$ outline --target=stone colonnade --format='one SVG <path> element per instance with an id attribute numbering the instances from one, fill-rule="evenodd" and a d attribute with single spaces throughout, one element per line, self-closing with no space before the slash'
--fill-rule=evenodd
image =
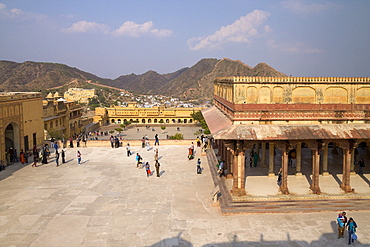
<path id="1" fill-rule="evenodd" d="M 247 150 L 253 150 L 257 146 L 257 153 L 261 144 L 260 166 L 264 168 L 268 168 L 268 172 L 267 176 L 271 177 L 275 176 L 274 166 L 275 164 L 275 148 L 282 150 L 282 182 L 280 189 L 283 194 L 289 194 L 288 185 L 288 157 L 289 151 L 295 149 L 296 153 L 296 176 L 302 176 L 301 147 L 303 141 L 273 141 L 269 142 L 259 141 L 231 140 L 216 140 L 216 144 L 218 148 L 218 154 L 225 162 L 226 178 L 233 178 L 232 194 L 236 196 L 241 196 L 246 195 L 245 184 L 246 173 L 245 172 L 245 154 Z M 329 176 L 328 167 L 328 144 L 333 142 L 335 147 L 340 147 L 343 151 L 343 176 L 340 188 L 346 192 L 352 192 L 350 181 L 350 174 L 354 172 L 354 151 L 358 144 L 352 140 L 312 140 L 303 142 L 311 149 L 312 159 L 312 176 L 310 188 L 314 194 L 321 194 L 319 179 L 320 171 L 320 159 L 322 162 L 322 176 Z M 266 144 L 269 143 L 269 161 L 266 160 Z"/>

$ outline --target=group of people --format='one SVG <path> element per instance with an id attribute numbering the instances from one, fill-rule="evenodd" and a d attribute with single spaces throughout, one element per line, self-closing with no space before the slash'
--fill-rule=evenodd
<path id="1" fill-rule="evenodd" d="M 136 167 L 140 169 L 141 169 L 144 167 L 146 172 L 147 177 L 151 176 L 152 175 L 152 171 L 151 171 L 149 162 L 145 162 L 145 163 L 143 166 L 143 160 L 139 153 L 137 153 L 136 156 L 135 161 L 136 159 Z M 160 166 L 159 159 L 159 151 L 160 150 L 156 149 L 154 151 L 154 158 L 156 171 L 157 177 L 160 177 L 160 173 L 159 169 L 161 165 Z"/>
<path id="2" fill-rule="evenodd" d="M 150 144 L 149 139 L 147 135 L 146 135 L 144 136 L 143 136 L 141 140 L 142 146 L 142 148 L 146 148 L 148 152 L 150 149 Z M 156 133 L 155 140 L 157 141 L 155 141 L 159 146 L 159 139 L 157 134 Z"/>
<path id="3" fill-rule="evenodd" d="M 111 135 L 109 141 L 110 139 L 111 147 L 114 148 L 120 148 L 118 147 L 122 146 L 122 144 L 118 138 L 119 137 Z"/>
<path id="4" fill-rule="evenodd" d="M 344 238 L 344 233 L 347 228 L 348 234 L 348 245 L 355 242 L 353 241 L 357 240 L 357 237 L 356 232 L 357 226 L 356 222 L 351 218 L 347 219 L 346 214 L 346 212 L 341 212 L 343 213 L 339 213 L 337 218 L 338 230 L 338 239 L 343 238 Z"/>

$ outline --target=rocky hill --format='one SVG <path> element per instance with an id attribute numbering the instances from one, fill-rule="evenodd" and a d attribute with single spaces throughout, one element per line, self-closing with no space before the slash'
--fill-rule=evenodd
<path id="1" fill-rule="evenodd" d="M 150 94 L 171 95 L 186 100 L 197 100 L 204 101 L 212 99 L 213 89 L 213 81 L 215 77 L 228 76 L 287 76 L 264 63 L 260 63 L 253 68 L 241 62 L 224 58 L 225 59 L 202 59 L 190 68 L 182 68 L 175 72 L 162 75 L 154 71 L 149 71 L 140 75 L 133 74 L 121 76 L 113 80 L 101 78 L 92 74 L 62 64 L 34 62 L 27 62 L 19 63 L 8 61 L 0 61 L 0 91 L 34 91 L 45 90 L 57 87 L 62 87 L 74 81 L 91 81 L 98 84 L 123 89 L 136 94 Z"/>

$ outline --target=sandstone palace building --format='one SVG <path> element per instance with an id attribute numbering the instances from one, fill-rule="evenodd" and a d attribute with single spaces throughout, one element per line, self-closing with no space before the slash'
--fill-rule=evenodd
<path id="1" fill-rule="evenodd" d="M 17 149 L 18 155 L 21 149 L 26 150 L 32 149 L 34 145 L 41 146 L 44 140 L 44 130 L 42 98 L 41 93 L 36 93 L 10 92 L 8 93 L 0 93 L 0 161 L 5 162 L 6 158 L 5 155 L 9 148 Z"/>
<path id="2" fill-rule="evenodd" d="M 61 97 L 58 92 L 54 93 L 55 94 L 49 93 L 43 103 L 44 130 L 46 131 L 45 139 L 53 137 L 57 139 L 68 138 L 72 136 L 81 132 L 84 125 L 82 118 L 83 107 L 72 100 L 66 100 Z"/>
<path id="3" fill-rule="evenodd" d="M 94 121 L 102 125 L 113 123 L 117 123 L 132 122 L 142 124 L 177 124 L 181 123 L 186 124 L 193 124 L 193 119 L 190 115 L 203 109 L 199 107 L 193 108 L 171 107 L 158 106 L 149 108 L 143 107 L 138 107 L 136 102 L 134 103 L 128 103 L 128 107 L 116 106 L 112 106 L 108 108 L 97 107 L 95 110 L 95 114 Z"/>
<path id="4" fill-rule="evenodd" d="M 320 179 L 325 179 L 334 169 L 344 175 L 338 178 L 342 192 L 351 192 L 355 189 L 351 184 L 351 175 L 355 174 L 354 162 L 356 148 L 361 147 L 369 152 L 368 148 L 370 143 L 370 78 L 318 77 L 224 77 L 214 79 L 214 106 L 203 110 L 204 116 L 218 148 L 218 155 L 225 161 L 228 178 L 232 178 L 232 195 L 239 197 L 248 195 L 248 184 L 244 181 L 249 175 L 246 171 L 251 151 L 257 152 L 259 157 L 259 166 L 266 176 L 275 176 L 282 167 L 282 183 L 280 187 L 283 194 L 294 193 L 294 187 L 290 187 L 288 175 L 297 177 L 302 176 L 303 167 L 307 170 L 308 186 L 313 194 L 325 193 L 325 188 L 320 188 Z M 328 151 L 333 152 L 339 152 L 339 163 L 329 159 Z M 302 160 L 302 149 L 310 150 L 309 159 Z M 293 168 L 288 163 L 293 157 L 295 164 Z M 281 155 L 281 160 L 276 160 L 277 149 Z M 294 157 L 290 156 L 294 149 Z"/>

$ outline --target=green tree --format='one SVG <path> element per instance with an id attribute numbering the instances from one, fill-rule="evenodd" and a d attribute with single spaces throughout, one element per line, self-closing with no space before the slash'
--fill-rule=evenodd
<path id="1" fill-rule="evenodd" d="M 132 123 L 129 121 L 125 120 L 123 124 L 126 126 L 130 125 Z"/>
<path id="2" fill-rule="evenodd" d="M 178 139 L 176 140 L 184 139 L 183 134 L 179 133 L 177 133 L 174 135 L 169 137 L 169 139 Z"/>
<path id="3" fill-rule="evenodd" d="M 115 130 L 118 132 L 122 132 L 124 130 L 121 128 L 116 128 Z"/>
<path id="4" fill-rule="evenodd" d="M 50 137 L 55 139 L 59 140 L 63 138 L 63 134 L 60 132 L 53 129 L 51 129 L 47 131 Z"/>
<path id="5" fill-rule="evenodd" d="M 204 129 L 204 134 L 209 134 L 211 133 L 205 120 L 201 112 L 199 111 L 192 114 L 191 115 L 191 116 L 195 122 L 198 121 L 201 125 L 202 129 Z"/>

